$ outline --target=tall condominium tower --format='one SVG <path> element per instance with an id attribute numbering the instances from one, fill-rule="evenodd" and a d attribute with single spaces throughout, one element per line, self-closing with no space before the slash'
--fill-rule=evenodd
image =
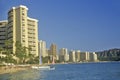
<path id="1" fill-rule="evenodd" d="M 7 20 L 3 20 L 5 21 L 0 21 L 0 46 L 1 48 L 5 48 L 5 41 L 7 36 L 6 32 L 7 26 L 7 22 L 8 24 Z"/>
<path id="2" fill-rule="evenodd" d="M 59 52 L 59 60 L 62 62 L 67 61 L 66 57 L 67 59 L 67 53 L 68 55 L 67 50 L 66 48 L 61 48 Z"/>
<path id="3" fill-rule="evenodd" d="M 31 47 L 31 51 L 29 52 L 32 54 L 36 54 L 34 55 L 38 56 L 38 20 L 28 17 L 27 11 L 28 13 L 28 8 L 25 6 L 21 5 L 17 7 L 13 7 L 9 10 L 8 15 L 8 19 L 7 30 L 6 32 L 7 36 L 6 40 L 12 40 L 13 42 L 10 48 L 11 48 L 14 54 L 16 50 L 16 45 L 15 47 L 16 42 L 20 42 L 22 45 L 23 46 L 28 48 Z"/>
<path id="4" fill-rule="evenodd" d="M 90 54 L 89 52 L 80 52 L 80 61 L 89 61 L 90 60 L 89 56 L 90 57 L 89 53 Z"/>
<path id="5" fill-rule="evenodd" d="M 57 48 L 56 44 L 51 44 L 50 49 L 50 55 L 54 56 L 55 58 L 57 53 Z"/>
<path id="6" fill-rule="evenodd" d="M 62 55 L 68 54 L 68 52 L 67 48 L 62 48 L 59 50 L 59 54 Z"/>
<path id="7" fill-rule="evenodd" d="M 75 58 L 78 63 L 80 60 L 80 50 L 77 50 L 75 53 Z"/>
<path id="8" fill-rule="evenodd" d="M 89 61 L 90 57 L 89 59 L 90 54 L 89 56 L 90 53 L 89 52 L 85 52 L 85 60 L 88 61 Z"/>
<path id="9" fill-rule="evenodd" d="M 93 53 L 90 53 L 90 61 L 95 61 L 93 62 L 98 61 L 97 57 L 97 53 L 96 55 L 94 51 Z"/>
<path id="10" fill-rule="evenodd" d="M 41 40 L 39 42 L 39 51 L 40 55 L 44 57 L 48 56 L 46 46 L 46 42 Z"/>
<path id="11" fill-rule="evenodd" d="M 75 51 L 70 51 L 69 54 L 69 61 L 72 62 L 76 62 L 75 55 Z"/>
<path id="12" fill-rule="evenodd" d="M 65 53 L 64 58 L 65 62 L 69 61 L 69 56 L 68 51 L 69 50 L 65 49 Z"/>

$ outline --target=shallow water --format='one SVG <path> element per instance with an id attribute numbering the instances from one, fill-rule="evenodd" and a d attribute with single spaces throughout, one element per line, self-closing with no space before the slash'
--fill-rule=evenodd
<path id="1" fill-rule="evenodd" d="M 120 80 L 120 62 L 109 62 L 105 63 L 89 63 L 73 64 L 61 64 L 55 65 L 56 70 L 48 70 L 44 71 L 36 70 L 31 69 L 31 70 L 22 71 L 10 74 L 8 74 L 0 75 L 0 80 Z"/>

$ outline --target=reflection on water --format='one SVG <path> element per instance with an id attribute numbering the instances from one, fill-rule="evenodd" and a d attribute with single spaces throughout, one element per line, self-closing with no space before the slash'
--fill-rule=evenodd
<path id="1" fill-rule="evenodd" d="M 39 80 L 40 78 L 40 72 L 36 70 L 25 70 L 27 71 L 22 71 L 14 73 L 2 75 L 0 76 L 0 80 Z"/>
<path id="2" fill-rule="evenodd" d="M 29 71 L 24 71 L 23 73 L 23 71 L 16 74 L 12 74 L 12 76 L 10 76 L 10 80 L 35 80 L 39 79 L 40 75 L 38 71 L 32 70 L 27 70 Z"/>

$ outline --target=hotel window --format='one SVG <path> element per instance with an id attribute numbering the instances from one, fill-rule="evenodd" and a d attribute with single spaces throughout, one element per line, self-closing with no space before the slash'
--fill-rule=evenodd
<path id="1" fill-rule="evenodd" d="M 22 21 L 25 21 L 24 17 L 23 19 L 22 17 Z"/>
<path id="2" fill-rule="evenodd" d="M 24 10 L 24 8 L 21 9 Z"/>
<path id="3" fill-rule="evenodd" d="M 25 29 L 22 28 L 22 32 L 25 33 Z"/>
<path id="4" fill-rule="evenodd" d="M 23 10 L 22 12 L 22 16 L 25 16 L 25 12 Z"/>
<path id="5" fill-rule="evenodd" d="M 21 40 L 24 42 L 25 42 L 25 40 Z"/>
<path id="6" fill-rule="evenodd" d="M 22 24 L 22 26 L 25 26 L 25 24 Z"/>
<path id="7" fill-rule="evenodd" d="M 25 35 L 21 35 L 24 37 L 25 37 Z"/>
<path id="8" fill-rule="evenodd" d="M 35 31 L 35 29 L 32 30 Z"/>

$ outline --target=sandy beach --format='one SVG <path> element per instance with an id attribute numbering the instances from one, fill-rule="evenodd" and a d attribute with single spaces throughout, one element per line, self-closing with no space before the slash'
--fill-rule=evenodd
<path id="1" fill-rule="evenodd" d="M 0 74 L 11 73 L 18 72 L 16 71 L 26 70 L 30 68 L 30 66 L 3 66 L 1 67 L 0 68 Z"/>

